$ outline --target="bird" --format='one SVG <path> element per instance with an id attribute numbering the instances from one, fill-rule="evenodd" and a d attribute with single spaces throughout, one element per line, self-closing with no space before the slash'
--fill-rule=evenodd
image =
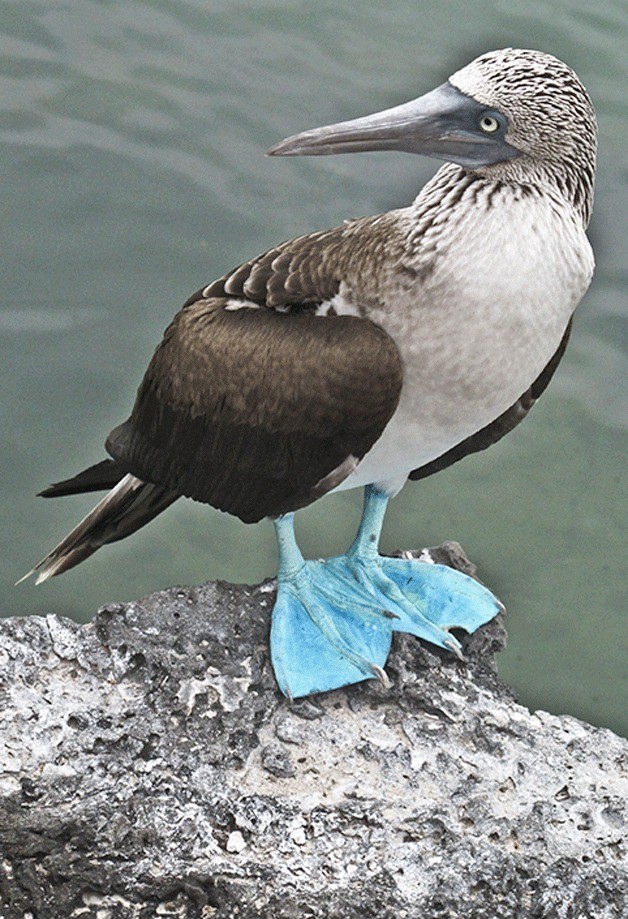
<path id="1" fill-rule="evenodd" d="M 379 539 L 387 504 L 408 480 L 421 480 L 498 441 L 521 421 L 546 388 L 567 347 L 574 311 L 593 278 L 594 258 L 586 233 L 593 202 L 597 129 L 592 99 L 572 69 L 552 55 L 537 50 L 504 48 L 482 54 L 432 90 L 406 103 L 373 114 L 297 133 L 269 148 L 269 156 L 313 156 L 389 151 L 423 155 L 445 161 L 410 205 L 282 242 L 193 293 L 168 326 L 139 387 L 130 417 L 106 438 L 107 459 L 40 492 L 46 498 L 108 489 L 101 501 L 29 574 L 39 571 L 37 583 L 66 571 L 106 544 L 129 536 L 183 495 L 251 522 L 274 520 L 279 550 L 276 600 L 270 623 L 270 656 L 279 690 L 292 700 L 374 678 L 387 683 L 385 667 L 394 631 L 406 632 L 462 656 L 455 628 L 473 632 L 503 609 L 498 599 L 481 583 L 445 566 L 379 554 Z M 331 492 L 362 486 L 365 504 L 357 535 L 346 553 L 327 560 L 304 560 L 294 533 L 294 513 Z"/>

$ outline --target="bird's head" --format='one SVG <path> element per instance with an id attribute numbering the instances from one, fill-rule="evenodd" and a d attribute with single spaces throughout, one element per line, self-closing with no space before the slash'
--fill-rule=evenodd
<path id="1" fill-rule="evenodd" d="M 306 131 L 283 140 L 268 151 L 269 155 L 326 155 L 339 153 L 393 150 L 422 154 L 455 163 L 467 169 L 525 181 L 527 174 L 543 173 L 584 172 L 593 180 L 596 140 L 595 112 L 587 92 L 574 72 L 562 62 L 549 54 L 530 50 L 502 49 L 484 54 L 454 74 L 444 84 L 411 102 L 364 117 Z"/>

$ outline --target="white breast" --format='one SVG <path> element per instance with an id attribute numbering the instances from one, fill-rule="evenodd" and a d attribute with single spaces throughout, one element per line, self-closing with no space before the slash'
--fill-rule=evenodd
<path id="1" fill-rule="evenodd" d="M 436 458 L 498 417 L 528 389 L 556 352 L 571 316 L 587 288 L 593 272 L 593 254 L 577 215 L 567 205 L 535 195 L 514 197 L 508 186 L 494 197 L 489 208 L 459 207 L 448 218 L 421 235 L 409 256 L 423 273 L 408 281 L 408 273 L 393 269 L 380 285 L 381 308 L 369 311 L 369 317 L 388 331 L 398 345 L 406 369 L 400 405 L 379 440 L 340 489 L 379 482 L 393 492 L 400 488 L 409 472 Z M 338 312 L 353 312 L 356 292 L 346 285 L 334 305 Z"/>

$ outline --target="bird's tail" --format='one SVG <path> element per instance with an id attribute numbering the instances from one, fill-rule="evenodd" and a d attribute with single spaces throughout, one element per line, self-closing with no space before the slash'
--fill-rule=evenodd
<path id="1" fill-rule="evenodd" d="M 162 486 L 144 482 L 131 474 L 126 474 L 108 460 L 81 473 L 72 479 L 51 486 L 40 494 L 49 497 L 91 491 L 114 484 L 113 488 L 61 542 L 17 583 L 39 571 L 36 581 L 38 584 L 75 566 L 91 555 L 104 544 L 120 540 L 142 527 L 177 499 L 179 494 Z"/>
<path id="2" fill-rule="evenodd" d="M 48 498 L 71 495 L 96 491 L 102 491 L 114 488 L 125 475 L 125 471 L 113 459 L 106 459 L 86 469 L 69 479 L 50 485 L 37 495 Z"/>

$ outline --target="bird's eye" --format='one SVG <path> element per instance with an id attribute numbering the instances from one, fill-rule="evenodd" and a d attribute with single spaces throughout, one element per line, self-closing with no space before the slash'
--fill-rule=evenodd
<path id="1" fill-rule="evenodd" d="M 501 127 L 499 120 L 495 116 L 486 114 L 480 120 L 479 125 L 482 131 L 486 133 L 495 133 Z"/>

